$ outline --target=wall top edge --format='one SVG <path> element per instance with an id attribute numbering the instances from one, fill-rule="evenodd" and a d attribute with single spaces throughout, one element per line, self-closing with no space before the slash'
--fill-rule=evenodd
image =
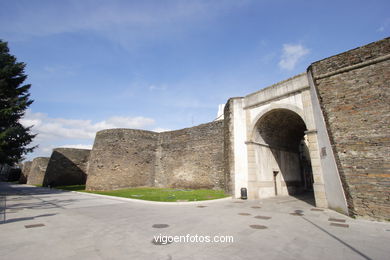
<path id="1" fill-rule="evenodd" d="M 153 135 L 157 135 L 171 133 L 188 130 L 196 128 L 206 127 L 206 126 L 215 124 L 219 124 L 223 123 L 223 120 L 216 120 L 218 121 L 214 121 L 201 124 L 194 126 L 176 130 L 160 132 L 156 132 L 148 130 L 136 129 L 125 128 L 121 128 L 105 129 L 97 132 L 96 134 L 115 133 L 123 132 L 134 133 L 138 132 L 139 133 L 147 133 Z"/>
<path id="2" fill-rule="evenodd" d="M 306 77 L 306 72 L 302 72 L 304 73 L 299 74 L 284 80 L 261 89 L 257 91 L 247 95 L 243 98 L 247 99 L 253 96 L 255 96 L 263 93 L 266 92 L 278 89 L 281 86 L 285 85 L 286 83 L 290 83 L 297 80 L 301 79 L 302 77 Z"/>
<path id="3" fill-rule="evenodd" d="M 381 40 L 377 41 L 355 48 L 323 59 L 312 63 L 307 70 L 311 69 L 314 75 L 325 75 L 330 73 L 336 71 L 352 66 L 368 62 L 390 54 L 390 36 Z"/>
<path id="4" fill-rule="evenodd" d="M 78 151 L 91 151 L 91 149 L 79 148 L 63 147 L 56 147 L 58 148 L 54 148 L 53 151 L 69 151 L 73 150 Z"/>
<path id="5" fill-rule="evenodd" d="M 50 159 L 50 157 L 35 157 L 32 161 L 43 159 Z"/>

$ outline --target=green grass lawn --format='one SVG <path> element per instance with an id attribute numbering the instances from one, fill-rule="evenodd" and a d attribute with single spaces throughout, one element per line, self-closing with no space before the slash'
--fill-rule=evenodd
<path id="1" fill-rule="evenodd" d="M 220 190 L 198 189 L 194 190 L 181 189 L 165 188 L 132 188 L 109 191 L 85 191 L 85 185 L 74 185 L 70 186 L 59 186 L 55 188 L 67 190 L 79 191 L 98 194 L 137 199 L 155 201 L 175 202 L 180 201 L 194 201 L 209 200 L 227 197 L 230 195 L 225 194 L 224 191 Z"/>

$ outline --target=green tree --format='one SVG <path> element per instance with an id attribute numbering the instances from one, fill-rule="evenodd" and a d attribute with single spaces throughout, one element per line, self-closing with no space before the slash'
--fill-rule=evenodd
<path id="1" fill-rule="evenodd" d="M 34 102 L 30 98 L 29 90 L 31 86 L 30 84 L 23 84 L 27 77 L 24 73 L 25 64 L 21 62 L 17 62 L 16 57 L 10 54 L 7 42 L 0 40 L 0 164 L 7 164 L 12 165 L 23 159 L 23 155 L 33 151 L 34 147 L 27 147 L 32 141 L 35 135 L 30 133 L 32 127 L 25 127 L 19 123 L 19 119 L 24 116 L 26 108 Z"/>

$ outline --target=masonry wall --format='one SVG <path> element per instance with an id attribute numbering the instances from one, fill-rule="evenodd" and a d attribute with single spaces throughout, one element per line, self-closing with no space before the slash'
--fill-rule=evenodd
<path id="1" fill-rule="evenodd" d="M 308 70 L 312 72 L 320 103 L 327 127 L 334 154 L 346 195 L 349 210 L 351 215 L 369 216 L 379 218 L 390 218 L 390 192 L 389 188 L 390 176 L 390 128 L 390 38 L 385 39 L 314 63 Z"/>
<path id="2" fill-rule="evenodd" d="M 46 186 L 77 185 L 81 185 L 86 183 L 87 175 L 86 173 L 90 154 L 90 150 L 85 149 L 63 148 L 56 148 L 52 152 L 45 175 L 43 185 Z"/>
<path id="3" fill-rule="evenodd" d="M 108 190 L 131 187 L 147 186 L 185 188 L 224 188 L 223 153 L 223 120 L 176 131 L 157 133 L 148 131 L 127 129 L 116 129 L 104 130 L 97 133 L 94 145 L 91 154 L 86 189 L 91 190 Z"/>
<path id="4" fill-rule="evenodd" d="M 28 175 L 30 171 L 31 167 L 32 161 L 28 161 L 24 162 L 21 168 L 21 175 L 19 181 L 20 184 L 26 184 L 27 182 Z"/>
<path id="5" fill-rule="evenodd" d="M 234 121 L 233 123 L 234 117 L 233 105 L 234 99 L 229 99 L 226 104 L 224 108 L 224 124 L 223 128 L 224 142 L 224 172 L 225 188 L 225 192 L 230 193 L 228 194 L 234 195 L 235 191 L 235 184 L 234 167 L 235 163 L 234 158 Z"/>
<path id="6" fill-rule="evenodd" d="M 27 184 L 34 185 L 43 185 L 43 182 L 47 166 L 49 161 L 49 157 L 38 157 L 33 160 L 31 166 L 29 174 L 28 172 Z"/>
<path id="7" fill-rule="evenodd" d="M 149 186 L 153 186 L 154 182 L 155 158 L 155 152 L 157 148 L 158 133 L 148 131 L 127 129 L 111 129 L 101 131 L 97 133 L 91 154 L 88 170 L 88 177 L 86 185 L 86 190 L 111 190 L 128 187 Z"/>
<path id="8" fill-rule="evenodd" d="M 213 188 L 224 189 L 225 185 L 224 176 L 223 146 L 224 142 L 223 137 L 223 120 L 201 125 L 176 131 L 164 132 L 159 135 L 158 151 L 156 157 L 155 185 L 162 187 L 193 188 L 193 189 L 204 188 Z"/>

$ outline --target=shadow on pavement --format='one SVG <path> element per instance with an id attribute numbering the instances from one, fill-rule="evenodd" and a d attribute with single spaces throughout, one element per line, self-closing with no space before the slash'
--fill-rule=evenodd
<path id="1" fill-rule="evenodd" d="M 56 194 L 65 194 L 71 192 L 71 191 L 62 190 L 56 189 L 52 189 L 44 187 L 39 187 L 31 186 L 16 184 L 12 183 L 0 182 L 0 194 L 6 194 L 7 196 L 22 195 L 35 195 Z"/>
<path id="2" fill-rule="evenodd" d="M 314 193 L 312 192 L 305 192 L 305 193 L 294 195 L 290 195 L 290 196 L 302 201 L 303 201 L 315 207 L 315 202 Z"/>
<path id="3" fill-rule="evenodd" d="M 39 198 L 35 198 L 41 201 L 35 202 L 33 202 L 19 203 L 11 205 L 7 205 L 7 209 L 34 209 L 46 209 L 57 208 L 61 208 L 77 201 L 78 200 L 70 199 L 63 199 L 65 200 L 54 199 L 49 201 L 43 200 Z"/>
<path id="4" fill-rule="evenodd" d="M 32 217 L 27 217 L 8 219 L 4 222 L 6 223 L 10 223 L 22 221 L 33 220 L 37 218 L 43 217 L 47 217 L 57 215 L 57 213 L 53 213 L 49 214 L 45 214 L 39 215 Z"/>

